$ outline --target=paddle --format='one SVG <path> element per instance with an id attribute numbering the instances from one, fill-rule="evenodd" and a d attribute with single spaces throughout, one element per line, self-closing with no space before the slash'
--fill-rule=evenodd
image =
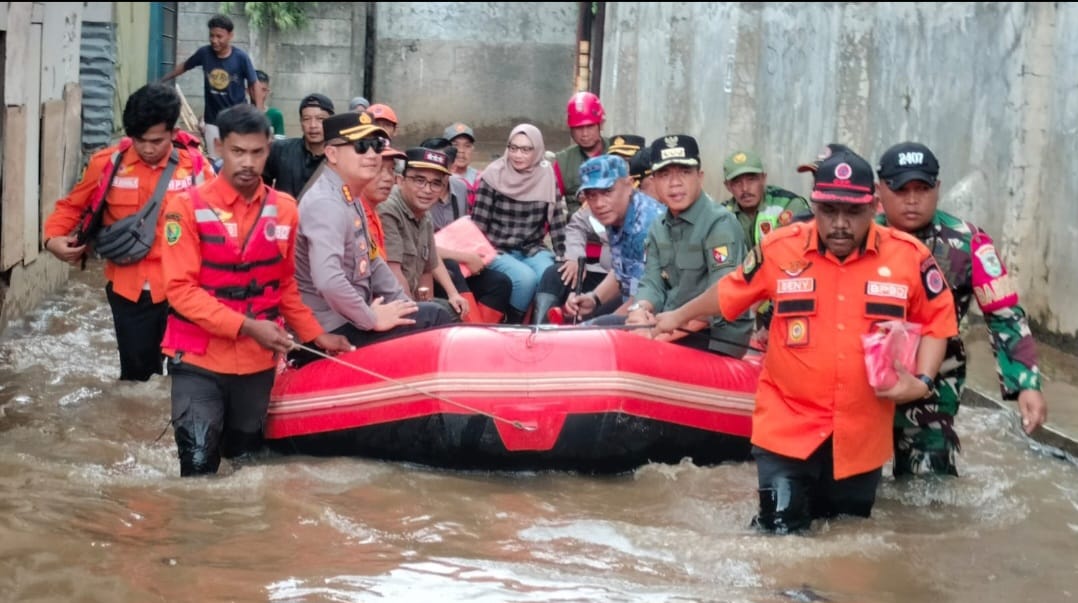
<path id="1" fill-rule="evenodd" d="M 578 268 L 576 284 L 574 290 L 575 296 L 580 296 L 583 288 L 586 271 L 586 257 L 582 256 L 577 259 Z M 579 312 L 574 314 L 572 324 L 576 325 L 579 319 Z"/>

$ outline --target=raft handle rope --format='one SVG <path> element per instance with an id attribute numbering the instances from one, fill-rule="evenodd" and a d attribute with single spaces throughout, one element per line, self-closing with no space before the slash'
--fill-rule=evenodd
<path id="1" fill-rule="evenodd" d="M 533 343 L 539 333 L 562 330 L 571 331 L 593 331 L 597 330 L 618 331 L 627 331 L 631 332 L 651 329 L 651 325 L 591 325 L 587 324 L 563 325 L 534 324 L 530 325 L 504 324 L 485 325 L 481 324 L 468 324 L 464 325 L 453 325 L 474 328 L 525 329 L 530 330 L 529 339 L 529 346 Z M 711 340 L 739 348 L 760 353 L 766 353 L 766 348 L 757 347 L 751 344 L 720 337 L 711 336 Z M 684 334 L 689 335 L 700 332 L 679 327 L 675 330 Z"/>
<path id="2" fill-rule="evenodd" d="M 537 425 L 526 425 L 516 420 L 510 420 L 492 413 L 482 411 L 473 407 L 427 391 L 415 386 L 327 354 L 319 349 L 292 342 L 293 348 L 307 352 L 350 368 L 371 376 L 406 388 L 421 394 L 479 415 L 485 416 L 495 421 L 501 422 L 523 431 L 537 431 Z"/>

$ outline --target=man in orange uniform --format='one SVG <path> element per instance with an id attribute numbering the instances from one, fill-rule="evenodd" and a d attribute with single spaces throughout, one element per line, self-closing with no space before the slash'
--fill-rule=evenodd
<path id="1" fill-rule="evenodd" d="M 194 183 L 214 177 L 209 162 L 194 149 L 173 145 L 180 108 L 180 100 L 174 89 L 167 86 L 154 84 L 142 87 L 130 95 L 124 109 L 123 122 L 127 139 L 97 152 L 91 158 L 82 178 L 64 199 L 59 200 L 44 224 L 45 249 L 58 258 L 74 265 L 89 251 L 73 233 L 85 210 L 94 204 L 95 195 L 105 195 L 106 203 L 101 222 L 105 227 L 141 210 L 152 198 L 171 156 L 175 152 L 178 162 L 171 175 L 161 204 L 177 196 Z M 146 381 L 154 374 L 162 374 L 161 341 L 168 309 L 161 266 L 162 211 L 152 249 L 141 261 L 121 266 L 109 261 L 105 263 L 106 295 L 112 311 L 121 367 L 120 380 Z M 116 173 L 108 184 L 116 155 Z"/>
<path id="2" fill-rule="evenodd" d="M 370 237 L 380 257 L 386 260 L 384 227 L 376 208 L 388 199 L 395 189 L 396 175 L 396 159 L 406 159 L 406 154 L 387 145 L 380 154 L 382 158 L 382 166 L 375 179 L 370 182 L 361 192 L 360 196 L 370 232 Z"/>
<path id="3" fill-rule="evenodd" d="M 231 107 L 218 115 L 223 166 L 218 179 L 191 190 L 188 196 L 172 199 L 167 206 L 163 256 L 167 296 L 172 309 L 162 347 L 171 358 L 169 369 L 172 380 L 172 417 L 182 476 L 216 473 L 222 456 L 228 459 L 259 448 L 276 366 L 275 354 L 288 352 L 293 341 L 279 321 L 282 317 L 304 342 L 312 341 L 321 348 L 335 353 L 352 349 L 346 338 L 325 333 L 309 309 L 302 304 L 294 277 L 294 249 L 298 212 L 293 197 L 269 188 L 260 179 L 271 140 L 269 121 L 259 109 L 247 104 Z"/>
<path id="4" fill-rule="evenodd" d="M 816 220 L 777 229 L 748 255 L 742 266 L 680 309 L 657 316 L 654 331 L 669 332 L 689 319 L 719 313 L 732 319 L 757 302 L 772 299 L 775 306 L 768 351 L 757 390 L 752 439 L 759 478 L 760 508 L 754 526 L 784 534 L 809 528 L 812 519 L 847 514 L 869 517 L 883 466 L 892 454 L 892 422 L 895 405 L 928 397 L 944 355 L 947 338 L 957 333 L 953 297 L 930 251 L 908 234 L 874 224 L 874 176 L 870 164 L 851 151 L 833 153 L 818 165 L 812 197 Z M 901 368 L 899 382 L 885 391 L 873 390 L 868 381 L 861 338 L 880 321 L 905 320 L 922 325 L 922 337 L 917 351 L 916 376 Z"/>

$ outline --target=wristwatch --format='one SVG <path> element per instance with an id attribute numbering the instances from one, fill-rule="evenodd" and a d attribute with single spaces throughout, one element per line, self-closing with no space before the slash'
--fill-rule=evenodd
<path id="1" fill-rule="evenodd" d="M 637 302 L 635 302 L 627 308 L 627 312 L 632 312 L 642 310 L 644 310 L 644 308 L 638 300 Z"/>
<path id="2" fill-rule="evenodd" d="M 934 396 L 936 392 L 935 387 L 935 379 L 924 374 L 918 374 L 917 377 L 919 380 L 926 384 L 927 388 L 927 393 L 921 399 L 928 399 Z"/>

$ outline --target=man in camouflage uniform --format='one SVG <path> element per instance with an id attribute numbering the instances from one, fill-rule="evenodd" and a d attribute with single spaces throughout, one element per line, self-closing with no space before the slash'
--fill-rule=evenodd
<path id="1" fill-rule="evenodd" d="M 811 212 L 805 199 L 788 190 L 767 184 L 767 176 L 759 155 L 752 151 L 736 151 L 725 160 L 723 167 L 725 188 L 733 195 L 722 204 L 736 216 L 744 231 L 747 245 L 751 248 L 758 244 L 763 237 L 777 228 L 792 223 L 797 216 Z"/>
<path id="2" fill-rule="evenodd" d="M 727 157 L 723 164 L 724 184 L 732 196 L 723 202 L 723 206 L 734 214 L 743 230 L 747 247 L 751 249 L 760 243 L 764 236 L 776 229 L 800 220 L 811 219 L 812 213 L 807 201 L 793 192 L 767 183 L 767 174 L 758 153 L 748 150 L 738 150 Z M 757 305 L 754 311 L 756 335 L 760 342 L 766 341 L 766 333 L 771 321 L 772 307 L 769 301 Z"/>
<path id="3" fill-rule="evenodd" d="M 880 185 L 877 189 L 883 211 L 877 218 L 878 222 L 914 235 L 930 249 L 952 289 L 959 322 L 965 317 L 973 296 L 982 310 L 995 354 L 1002 395 L 1005 400 L 1017 400 L 1025 431 L 1030 433 L 1046 421 L 1046 404 L 1041 391 L 1041 378 L 1036 362 L 1036 352 L 1025 312 L 1018 303 L 1018 297 L 989 236 L 977 226 L 937 209 L 940 188 L 938 160 L 927 146 L 906 141 L 891 147 L 881 157 L 877 170 Z M 946 355 L 935 384 L 935 395 L 925 400 L 898 407 L 894 427 L 895 454 L 894 475 L 956 474 L 955 453 L 960 447 L 953 425 L 966 375 L 966 355 L 962 340 L 955 336 L 948 343 Z"/>

